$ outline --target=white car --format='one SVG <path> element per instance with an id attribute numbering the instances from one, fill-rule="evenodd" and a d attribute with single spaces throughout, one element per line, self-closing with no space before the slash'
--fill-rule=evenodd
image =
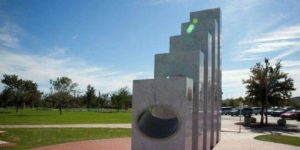
<path id="1" fill-rule="evenodd" d="M 257 115 L 261 113 L 262 110 L 261 107 L 252 107 L 253 111 L 253 114 Z"/>

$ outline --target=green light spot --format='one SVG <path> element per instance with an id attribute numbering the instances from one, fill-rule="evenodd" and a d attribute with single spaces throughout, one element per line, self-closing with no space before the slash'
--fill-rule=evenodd
<path id="1" fill-rule="evenodd" d="M 188 29 L 187 27 L 186 31 L 188 34 L 192 33 L 195 27 L 195 25 L 193 24 L 189 24 Z"/>
<path id="2" fill-rule="evenodd" d="M 192 21 L 193 24 L 197 24 L 198 23 L 198 19 L 196 18 L 195 17 Z"/>

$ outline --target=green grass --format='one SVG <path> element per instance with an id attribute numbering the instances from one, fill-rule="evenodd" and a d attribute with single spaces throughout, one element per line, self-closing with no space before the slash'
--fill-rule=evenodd
<path id="1" fill-rule="evenodd" d="M 8 132 L 4 136 L 0 136 L 0 140 L 3 140 L 15 143 L 18 145 L 16 146 L 4 149 L 11 150 L 21 150 L 33 148 L 50 145 L 68 142 L 75 141 L 86 140 L 99 139 L 119 137 L 129 137 L 131 134 L 131 129 L 118 129 L 96 128 L 70 128 L 58 129 L 50 128 L 48 129 L 39 128 L 35 129 L 0 129 Z"/>
<path id="2" fill-rule="evenodd" d="M 289 136 L 283 135 L 258 135 L 260 136 L 256 136 L 255 139 L 259 140 L 272 142 L 285 144 L 297 146 L 300 146 L 300 137 Z"/>
<path id="3" fill-rule="evenodd" d="M 14 109 L 0 109 L 0 124 L 73 124 L 96 123 L 130 123 L 131 121 L 131 113 L 129 112 L 110 112 L 105 113 L 95 112 L 75 112 L 63 111 L 62 115 L 60 116 L 58 110 L 46 110 L 28 109 L 20 110 L 17 114 Z"/>

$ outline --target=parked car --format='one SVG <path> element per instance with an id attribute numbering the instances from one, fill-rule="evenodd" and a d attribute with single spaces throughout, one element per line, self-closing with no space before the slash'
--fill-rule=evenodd
<path id="1" fill-rule="evenodd" d="M 284 119 L 288 118 L 292 119 L 296 119 L 296 110 L 294 109 L 287 111 L 286 112 L 281 114 L 280 117 Z"/>
<path id="2" fill-rule="evenodd" d="M 222 109 L 222 113 L 220 114 L 225 115 L 229 115 L 231 110 L 233 109 L 230 107 L 222 107 L 221 111 Z"/>
<path id="3" fill-rule="evenodd" d="M 239 108 L 235 108 L 231 110 L 230 113 L 231 116 L 239 116 L 240 114 L 240 109 Z"/>
<path id="4" fill-rule="evenodd" d="M 277 117 L 282 116 L 280 115 L 288 111 L 294 109 L 291 107 L 287 107 L 285 108 L 281 108 L 274 111 L 272 111 L 274 112 L 270 115 L 273 116 Z"/>
<path id="5" fill-rule="evenodd" d="M 297 111 L 296 113 L 296 117 L 297 121 L 300 121 L 300 111 Z"/>
<path id="6" fill-rule="evenodd" d="M 242 109 L 242 115 L 247 116 L 251 116 L 253 112 L 252 108 L 246 107 Z"/>
<path id="7" fill-rule="evenodd" d="M 274 109 L 270 108 L 268 109 L 267 110 L 267 115 L 271 115 L 273 113 Z"/>
<path id="8" fill-rule="evenodd" d="M 261 113 L 262 110 L 261 107 L 252 107 L 253 111 L 253 114 L 257 115 Z"/>

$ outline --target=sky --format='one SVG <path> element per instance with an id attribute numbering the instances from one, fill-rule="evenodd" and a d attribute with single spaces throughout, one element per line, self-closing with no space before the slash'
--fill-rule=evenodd
<path id="1" fill-rule="evenodd" d="M 294 0 L 252 0 L 248 1 L 232 0 L 228 1 L 214 0 L 207 1 L 193 0 L 74 0 L 25 0 L 0 0 L 0 77 L 4 74 L 16 74 L 23 79 L 32 80 L 38 84 L 40 90 L 47 93 L 50 87 L 49 80 L 62 76 L 68 76 L 75 82 L 79 84 L 78 89 L 84 93 L 86 86 L 90 84 L 102 92 L 110 92 L 126 86 L 132 89 L 132 80 L 153 78 L 154 62 L 154 54 L 169 52 L 169 36 L 179 35 L 181 23 L 189 21 L 189 12 L 213 8 L 221 8 L 222 16 L 221 50 L 222 54 L 222 80 L 223 98 L 229 98 L 245 96 L 245 87 L 242 83 L 242 79 L 247 79 L 249 75 L 249 68 L 258 62 L 262 62 L 265 57 L 270 59 L 272 64 L 281 59 L 283 66 L 283 71 L 287 72 L 294 80 L 294 84 L 297 90 L 293 92 L 293 96 L 300 96 L 300 0 Z M 5 87 L 0 84 L 0 89 Z"/>

